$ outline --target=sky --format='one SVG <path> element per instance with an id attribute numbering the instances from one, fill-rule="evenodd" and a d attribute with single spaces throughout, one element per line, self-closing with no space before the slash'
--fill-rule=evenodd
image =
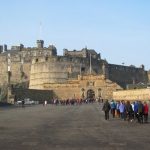
<path id="1" fill-rule="evenodd" d="M 56 46 L 58 55 L 63 55 L 63 49 L 66 48 L 70 50 L 80 50 L 86 47 L 90 49 L 94 49 L 96 52 L 101 54 L 102 59 L 106 59 L 109 63 L 121 65 L 123 63 L 126 65 L 133 65 L 139 68 L 143 63 L 146 70 L 150 70 L 150 64 L 149 60 L 150 48 L 150 0 L 0 0 L 0 45 L 7 44 L 9 48 L 13 45 L 19 45 L 21 42 L 26 47 L 36 47 L 36 40 L 43 39 L 45 43 L 45 48 L 52 44 Z"/>

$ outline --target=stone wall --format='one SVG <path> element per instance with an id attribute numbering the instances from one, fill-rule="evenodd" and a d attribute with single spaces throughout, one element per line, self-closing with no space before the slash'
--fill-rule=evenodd
<path id="1" fill-rule="evenodd" d="M 29 98 L 35 101 L 39 101 L 39 103 L 43 103 L 46 99 L 48 102 L 49 103 L 53 102 L 52 101 L 53 96 L 53 92 L 49 90 L 43 90 L 31 89 L 15 88 L 14 88 L 12 92 L 13 96 L 14 94 L 15 100 L 15 101 L 24 99 L 25 98 Z"/>
<path id="2" fill-rule="evenodd" d="M 81 58 L 77 57 L 77 58 L 69 56 L 56 56 L 54 57 L 50 57 L 46 58 L 44 57 L 40 57 L 33 59 L 31 68 L 30 86 L 31 88 L 39 86 L 39 84 L 48 83 L 64 83 L 69 79 L 77 79 L 78 75 L 81 74 L 85 75 L 90 73 L 89 70 L 90 66 L 89 62 L 89 58 Z M 102 68 L 102 61 L 94 61 L 94 59 L 93 58 L 91 63 L 92 65 L 92 73 L 97 74 L 101 74 L 103 73 Z"/>
<path id="3" fill-rule="evenodd" d="M 95 51 L 96 50 L 84 48 L 81 50 L 77 50 L 69 51 L 68 49 L 64 49 L 63 51 L 63 55 L 66 56 L 79 57 L 88 58 L 86 57 L 91 57 L 95 59 L 99 59 L 100 61 L 101 57 L 99 53 L 98 55 Z"/>
<path id="4" fill-rule="evenodd" d="M 64 66 L 60 64 L 52 63 L 48 64 L 50 63 L 45 63 L 43 64 L 38 64 L 40 65 L 35 64 L 35 65 L 31 67 L 30 82 L 30 88 L 34 89 L 35 87 L 35 89 L 40 88 L 42 84 L 47 83 L 64 83 L 68 78 L 68 74 L 63 70 Z"/>
<path id="5" fill-rule="evenodd" d="M 150 84 L 150 71 L 148 71 L 148 81 Z"/>
<path id="6" fill-rule="evenodd" d="M 38 58 L 42 56 L 46 57 L 44 58 L 51 56 L 56 56 L 57 54 L 57 50 L 55 46 L 51 45 L 48 48 L 44 47 L 37 48 L 37 47 L 30 48 L 25 48 L 25 47 L 21 45 L 19 46 L 12 46 L 12 50 L 8 50 L 0 54 L 0 86 L 7 83 L 8 85 L 8 60 L 10 57 L 10 70 L 11 74 L 10 79 L 10 84 L 14 84 L 24 82 L 29 81 L 30 76 L 31 64 L 33 57 Z"/>
<path id="7" fill-rule="evenodd" d="M 87 94 L 89 90 L 91 90 L 93 91 L 95 95 L 93 96 L 96 98 L 101 97 L 104 99 L 112 99 L 113 90 L 114 91 L 115 91 L 119 89 L 123 89 L 120 86 L 113 82 L 107 79 L 106 81 L 105 78 L 103 75 L 95 76 L 97 75 L 88 75 L 86 76 L 77 76 L 79 77 L 75 80 L 66 80 L 66 82 L 62 83 L 41 83 L 39 85 L 34 86 L 30 86 L 31 89 L 37 88 L 40 89 L 52 90 L 56 96 L 57 97 L 60 99 L 83 98 L 83 94 L 85 99 L 86 97 L 87 99 Z"/>
<path id="8" fill-rule="evenodd" d="M 2 58 L 0 58 L 0 85 L 3 85 L 3 83 L 7 83 L 8 81 L 8 73 L 7 69 L 8 71 L 6 63 L 6 58 L 4 57 Z"/>
<path id="9" fill-rule="evenodd" d="M 133 90 L 129 90 L 117 91 L 113 92 L 113 99 L 116 100 L 133 100 L 131 101 L 140 100 L 147 100 L 145 101 L 150 100 L 150 89 L 135 89 Z"/>
<path id="10" fill-rule="evenodd" d="M 64 56 L 57 56 L 57 50 L 55 46 L 51 45 L 48 48 L 41 46 L 38 49 L 37 47 L 27 48 L 21 45 L 20 47 L 16 49 L 13 46 L 13 50 L 8 50 L 0 54 L 0 86 L 8 82 L 8 74 L 7 67 L 8 55 L 10 52 L 11 64 L 11 76 L 10 80 L 11 84 L 14 84 L 31 80 L 30 85 L 32 88 L 36 86 L 40 88 L 40 83 L 63 83 L 70 79 L 75 81 L 79 75 L 86 75 L 90 74 L 99 75 L 105 75 L 106 78 L 115 82 L 123 87 L 134 82 L 136 83 L 141 82 L 147 82 L 148 80 L 147 72 L 143 68 L 139 68 L 111 64 L 107 63 L 107 61 L 100 58 L 100 54 L 97 54 L 94 50 L 85 48 L 79 51 L 72 51 L 64 50 Z M 91 55 L 91 66 L 92 66 L 90 71 L 90 53 Z"/>
<path id="11" fill-rule="evenodd" d="M 21 64 L 21 61 L 13 58 L 15 60 L 11 60 L 11 64 L 10 71 L 11 72 L 10 76 L 11 74 L 10 79 L 10 83 L 13 84 L 19 83 L 24 81 L 29 80 L 30 76 L 30 69 L 31 63 L 29 62 L 24 62 L 24 64 Z M 7 60 L 6 62 L 7 58 L 5 57 L 1 57 L 6 59 L 5 60 L 5 61 L 2 59 L 0 59 L 1 66 L 0 67 L 0 84 L 3 85 L 3 84 L 8 82 L 8 71 Z M 22 66 L 22 70 L 21 68 Z"/>
<path id="12" fill-rule="evenodd" d="M 87 53 L 86 49 L 80 50 L 82 51 L 72 50 L 74 51 L 69 51 L 66 49 L 63 50 L 63 54 L 64 56 L 68 56 L 81 57 L 85 57 L 86 58 L 87 57 Z"/>
<path id="13" fill-rule="evenodd" d="M 148 82 L 148 76 L 146 71 L 142 68 L 138 68 L 130 66 L 125 66 L 110 64 L 108 64 L 108 69 L 109 79 L 115 82 L 116 82 L 123 87 L 126 88 L 126 84 L 130 84 L 137 83 L 141 82 L 146 83 Z"/>

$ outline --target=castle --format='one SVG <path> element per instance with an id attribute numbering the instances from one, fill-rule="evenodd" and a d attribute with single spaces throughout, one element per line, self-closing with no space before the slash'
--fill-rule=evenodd
<path id="1" fill-rule="evenodd" d="M 29 89 L 52 90 L 55 96 L 61 99 L 72 98 L 100 98 L 98 97 L 107 98 L 112 98 L 112 92 L 118 90 L 126 88 L 127 84 L 138 83 L 148 83 L 148 72 L 145 70 L 143 65 L 138 68 L 132 65 L 131 66 L 117 65 L 108 63 L 106 60 L 102 59 L 100 54 L 97 54 L 95 50 L 86 48 L 84 48 L 81 50 L 76 50 L 70 51 L 67 49 L 63 49 L 63 56 L 58 56 L 56 47 L 53 45 L 49 45 L 48 47 L 44 47 L 44 40 L 37 40 L 37 47 L 26 47 L 22 44 L 19 46 L 12 46 L 10 50 L 7 49 L 7 45 L 0 46 L 0 82 L 1 90 L 4 86 L 11 85 L 12 87 L 26 82 Z"/>

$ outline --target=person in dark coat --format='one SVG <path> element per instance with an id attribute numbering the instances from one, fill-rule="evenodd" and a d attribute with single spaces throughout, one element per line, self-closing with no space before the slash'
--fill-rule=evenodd
<path id="1" fill-rule="evenodd" d="M 134 120 L 138 120 L 138 103 L 137 100 L 134 104 Z"/>
<path id="2" fill-rule="evenodd" d="M 143 123 L 143 113 L 144 107 L 141 101 L 139 101 L 138 108 L 138 121 L 139 123 Z"/>
<path id="3" fill-rule="evenodd" d="M 131 121 L 132 123 L 133 117 L 132 119 L 133 115 L 133 111 L 132 106 L 129 101 L 127 101 L 126 106 L 126 112 L 128 121 Z"/>
<path id="4" fill-rule="evenodd" d="M 104 104 L 102 109 L 105 113 L 105 120 L 109 120 L 109 112 L 111 108 L 109 103 L 107 99 Z"/>
<path id="5" fill-rule="evenodd" d="M 23 98 L 22 103 L 22 108 L 24 108 L 25 104 L 25 100 Z"/>

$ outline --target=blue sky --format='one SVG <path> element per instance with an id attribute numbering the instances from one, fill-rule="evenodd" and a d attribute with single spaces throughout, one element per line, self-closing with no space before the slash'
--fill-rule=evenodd
<path id="1" fill-rule="evenodd" d="M 113 64 L 122 64 L 123 62 L 127 65 L 134 65 L 138 67 L 143 63 L 148 71 L 150 68 L 149 58 L 150 50 L 150 44 L 149 40 L 150 36 L 150 0 L 40 0 L 0 0 L 0 45 L 7 44 L 9 47 L 13 45 L 18 45 L 21 43 L 28 47 L 36 46 L 36 39 L 43 39 L 45 42 L 45 46 L 52 44 L 56 46 L 59 55 L 62 55 L 64 47 L 70 50 L 77 49 L 77 50 L 81 49 L 86 46 L 89 48 L 94 49 L 99 53 L 101 53 L 102 58 Z M 41 30 L 40 28 L 40 24 L 42 24 Z"/>

